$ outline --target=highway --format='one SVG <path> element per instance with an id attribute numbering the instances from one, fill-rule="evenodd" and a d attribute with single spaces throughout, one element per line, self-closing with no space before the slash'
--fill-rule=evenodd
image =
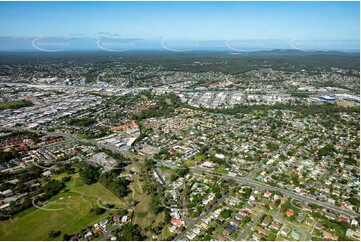
<path id="1" fill-rule="evenodd" d="M 230 177 L 229 178 L 233 179 L 239 183 L 269 190 L 278 191 L 282 193 L 283 195 L 308 203 L 312 203 L 323 207 L 333 211 L 338 212 L 344 215 L 349 215 L 347 216 L 355 217 L 359 216 L 359 214 L 353 211 L 348 210 L 326 203 L 317 200 L 304 196 L 298 194 L 292 191 L 290 191 L 276 187 L 275 187 L 255 181 L 247 179 L 241 178 L 235 177 L 237 178 Z"/>
<path id="2" fill-rule="evenodd" d="M 206 173 L 218 176 L 224 179 L 232 179 L 239 183 L 239 184 L 252 186 L 257 188 L 281 192 L 285 196 L 304 202 L 318 205 L 335 212 L 352 217 L 357 217 L 360 215 L 353 211 L 346 209 L 341 208 L 337 206 L 322 202 L 315 199 L 304 196 L 292 191 L 286 190 L 281 188 L 268 185 L 248 178 L 242 177 L 235 177 L 224 174 L 221 175 L 213 173 L 208 170 L 199 168 L 190 168 L 190 170 L 194 172 L 199 174 Z M 79 138 L 74 135 L 59 133 L 48 132 L 40 131 L 41 132 L 45 133 L 49 135 L 56 135 L 65 137 L 85 143 L 95 145 L 99 148 L 111 148 L 105 146 L 98 143 L 85 140 Z M 172 164 L 158 162 L 156 166 L 165 166 L 169 167 L 173 169 L 181 169 L 177 166 Z M 35 131 L 31 130 L 24 128 L 20 129 L 16 128 L 11 130 L 26 130 L 34 132 Z M 121 153 L 122 155 L 126 154 L 116 149 L 112 149 L 113 152 Z M 40 132 L 36 131 L 35 132 Z"/>
<path id="3" fill-rule="evenodd" d="M 178 88 L 165 88 L 157 87 L 153 88 L 145 87 L 139 87 L 129 88 L 125 87 L 109 86 L 97 86 L 75 85 L 63 85 L 41 84 L 30 83 L 20 82 L 1 82 L 1 84 L 4 84 L 10 86 L 25 86 L 30 88 L 34 88 L 47 89 L 52 88 L 57 89 L 62 88 L 66 88 L 74 90 L 79 90 L 77 91 L 84 90 L 95 91 L 101 89 L 105 89 L 119 91 L 128 91 L 139 90 L 139 91 L 152 89 L 156 91 L 162 92 L 183 91 L 194 91 L 194 89 Z"/>
<path id="4" fill-rule="evenodd" d="M 241 177 L 236 177 L 230 176 L 223 174 L 221 175 L 213 173 L 208 170 L 199 168 L 190 168 L 190 170 L 194 172 L 199 174 L 206 173 L 218 176 L 224 179 L 232 179 L 240 184 L 247 185 L 263 189 L 282 192 L 281 193 L 286 196 L 306 203 L 310 203 L 315 204 L 336 212 L 349 216 L 358 218 L 359 214 L 353 211 L 345 209 L 323 202 L 301 195 L 295 192 L 272 186 L 247 178 Z M 159 164 L 156 165 L 161 165 L 166 166 L 172 168 L 179 169 L 179 167 L 169 164 L 163 163 Z"/>

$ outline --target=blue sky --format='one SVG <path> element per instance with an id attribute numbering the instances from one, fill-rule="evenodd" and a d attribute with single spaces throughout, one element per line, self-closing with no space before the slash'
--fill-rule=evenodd
<path id="1" fill-rule="evenodd" d="M 292 39 L 300 41 L 328 41 L 326 45 L 330 46 L 332 41 L 342 42 L 349 48 L 358 48 L 360 32 L 360 21 L 359 2 L 0 2 L 0 37 L 26 37 L 43 36 L 95 38 L 108 33 L 119 38 L 159 39 L 160 35 L 163 39 L 176 40 L 242 40 L 247 39 L 268 40 L 273 39 L 285 41 Z M 3 42 L 0 47 L 7 43 Z"/>

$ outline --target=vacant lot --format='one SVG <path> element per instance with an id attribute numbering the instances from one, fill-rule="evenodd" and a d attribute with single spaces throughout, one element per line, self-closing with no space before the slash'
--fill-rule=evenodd
<path id="1" fill-rule="evenodd" d="M 164 215 L 165 214 L 161 213 L 155 216 L 150 210 L 149 205 L 152 197 L 143 190 L 144 182 L 141 181 L 141 175 L 139 172 L 141 169 L 142 164 L 138 163 L 135 163 L 129 167 L 134 167 L 138 170 L 137 174 L 133 174 L 132 179 L 132 183 L 130 184 L 130 188 L 132 191 L 125 200 L 129 203 L 134 200 L 138 203 L 133 207 L 134 211 L 133 223 L 137 224 L 143 229 L 149 228 L 149 227 L 153 228 L 159 225 L 164 219 Z M 152 234 L 143 230 L 144 234 L 149 236 Z"/>
<path id="2" fill-rule="evenodd" d="M 354 107 L 357 105 L 348 102 L 340 101 L 335 101 L 336 105 L 343 107 Z"/>
<path id="3" fill-rule="evenodd" d="M 66 183 L 68 191 L 60 193 L 54 197 L 43 207 L 51 210 L 44 210 L 35 208 L 31 208 L 16 216 L 11 220 L 0 222 L 0 240 L 51 240 L 48 236 L 49 231 L 54 230 L 59 230 L 63 233 L 56 240 L 62 240 L 63 234 L 70 234 L 80 232 L 81 229 L 100 221 L 116 211 L 107 211 L 99 216 L 89 212 L 91 208 L 97 207 L 97 201 L 102 205 L 109 203 L 115 204 L 116 208 L 120 208 L 125 207 L 124 203 L 99 183 L 88 185 L 83 184 L 75 174 L 70 181 Z"/>

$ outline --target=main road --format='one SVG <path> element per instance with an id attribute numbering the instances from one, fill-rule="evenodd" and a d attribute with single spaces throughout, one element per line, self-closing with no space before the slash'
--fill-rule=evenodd
<path id="1" fill-rule="evenodd" d="M 301 195 L 292 191 L 287 190 L 277 187 L 266 184 L 247 178 L 241 177 L 231 176 L 224 174 L 221 175 L 213 173 L 208 170 L 197 168 L 190 168 L 190 170 L 194 172 L 199 174 L 206 173 L 218 176 L 224 179 L 232 179 L 240 184 L 247 185 L 263 189 L 282 192 L 281 193 L 284 195 L 294 199 L 302 201 L 306 203 L 310 203 L 315 204 L 336 212 L 353 217 L 359 216 L 359 214 L 353 211 L 341 208 L 337 206 L 322 202 L 312 198 Z M 175 165 L 164 163 L 158 163 L 157 165 L 163 166 L 167 166 L 171 168 L 181 169 Z"/>
<path id="2" fill-rule="evenodd" d="M 231 176 L 224 174 L 221 175 L 213 173 L 208 170 L 197 168 L 190 168 L 190 170 L 196 173 L 206 173 L 222 177 L 224 179 L 232 179 L 240 184 L 247 185 L 263 189 L 271 190 L 280 192 L 284 195 L 304 202 L 309 203 L 315 204 L 336 212 L 353 217 L 357 217 L 360 215 L 353 211 L 341 208 L 337 206 L 326 203 L 295 193 L 295 192 L 272 186 L 247 178 L 241 177 Z M 42 132 L 47 134 L 63 136 L 71 139 L 98 146 L 98 148 L 110 148 L 100 144 L 86 140 L 80 139 L 74 135 L 59 133 L 50 132 L 46 132 L 42 131 Z M 172 164 L 158 162 L 157 165 L 160 166 L 167 166 L 174 169 L 181 169 L 177 166 Z M 13 128 L 10 130 L 25 130 L 34 132 L 34 130 L 30 130 L 25 128 Z M 112 149 L 113 152 L 122 153 L 120 154 L 125 155 L 124 153 L 118 150 Z"/>

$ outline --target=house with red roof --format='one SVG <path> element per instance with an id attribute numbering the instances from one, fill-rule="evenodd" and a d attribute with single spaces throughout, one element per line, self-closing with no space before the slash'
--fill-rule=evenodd
<path id="1" fill-rule="evenodd" d="M 268 230 L 261 228 L 263 227 L 258 227 L 257 229 L 259 234 L 267 235 L 269 232 Z"/>
<path id="2" fill-rule="evenodd" d="M 324 231 L 323 232 L 323 236 L 324 236 L 323 238 L 327 240 L 332 240 L 337 241 L 339 237 L 331 234 L 331 233 Z"/>
<path id="3" fill-rule="evenodd" d="M 182 222 L 181 219 L 173 219 L 172 218 L 171 223 L 177 227 L 181 227 L 182 226 Z"/>
<path id="4" fill-rule="evenodd" d="M 272 193 L 268 191 L 266 191 L 263 196 L 267 198 L 270 198 L 272 195 Z"/>
<path id="5" fill-rule="evenodd" d="M 286 213 L 287 216 L 289 217 L 294 216 L 294 212 L 292 210 L 288 210 Z"/>

